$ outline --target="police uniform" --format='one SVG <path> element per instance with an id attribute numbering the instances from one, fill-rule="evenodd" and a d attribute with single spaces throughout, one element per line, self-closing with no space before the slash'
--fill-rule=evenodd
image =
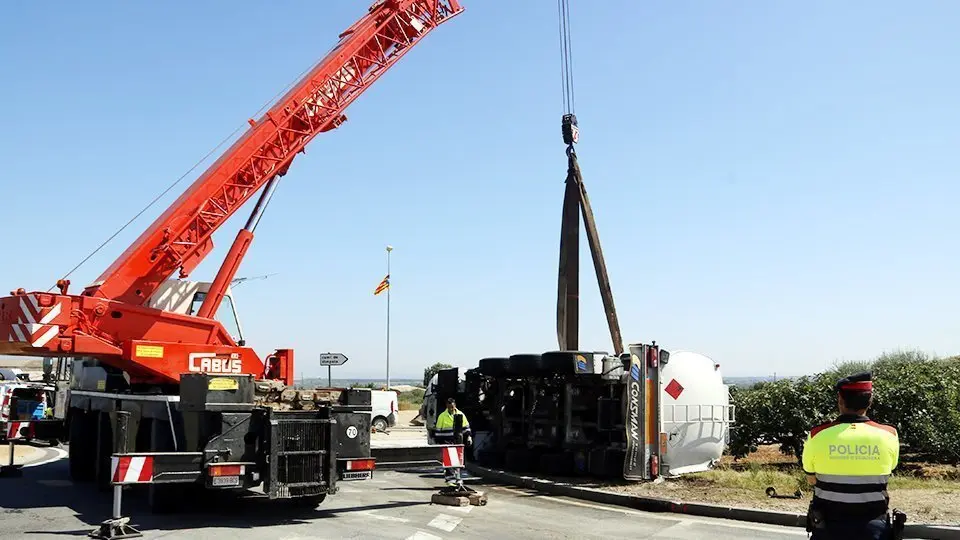
<path id="1" fill-rule="evenodd" d="M 824 528 L 814 528 L 812 539 L 842 538 L 846 540 L 887 538 L 890 530 L 887 520 L 889 501 L 887 482 L 899 459 L 899 444 L 897 431 L 894 427 L 873 422 L 868 417 L 854 414 L 841 414 L 836 420 L 813 428 L 803 449 L 802 465 L 805 472 L 816 477 L 811 509 L 823 517 Z M 872 376 L 868 373 L 861 373 L 840 380 L 835 387 L 837 391 L 872 392 Z"/>
<path id="2" fill-rule="evenodd" d="M 469 422 L 465 414 L 464 414 L 456 408 L 452 414 L 445 408 L 438 416 L 435 427 L 434 435 L 434 439 L 437 444 L 462 444 L 464 439 L 470 437 L 471 433 Z M 451 468 L 444 468 L 444 478 L 447 483 L 452 483 L 456 481 L 458 470 Z M 455 426 L 454 419 L 458 414 L 462 419 L 461 430 L 459 434 L 455 434 L 454 428 Z"/>

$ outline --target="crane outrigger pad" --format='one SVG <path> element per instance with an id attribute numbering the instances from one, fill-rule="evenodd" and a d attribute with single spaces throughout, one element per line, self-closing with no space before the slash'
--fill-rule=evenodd
<path id="1" fill-rule="evenodd" d="M 88 533 L 88 537 L 106 540 L 116 540 L 143 537 L 142 533 L 137 529 L 129 524 L 129 517 L 120 517 L 122 518 L 110 519 L 103 521 L 98 528 Z"/>

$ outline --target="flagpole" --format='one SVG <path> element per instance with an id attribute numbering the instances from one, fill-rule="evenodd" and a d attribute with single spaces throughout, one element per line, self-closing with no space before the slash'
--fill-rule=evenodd
<path id="1" fill-rule="evenodd" d="M 386 330 L 386 390 L 390 391 L 390 300 L 391 286 L 390 269 L 390 255 L 393 247 L 389 245 L 386 246 L 387 258 L 387 274 L 388 278 L 387 295 L 387 307 Z"/>

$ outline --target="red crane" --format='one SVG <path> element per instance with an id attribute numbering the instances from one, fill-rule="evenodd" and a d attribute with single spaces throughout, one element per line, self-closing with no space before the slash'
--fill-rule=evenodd
<path id="1" fill-rule="evenodd" d="M 0 354 L 54 357 L 93 357 L 128 373 L 132 383 L 177 384 L 182 373 L 197 372 L 263 375 L 264 365 L 253 349 L 238 345 L 218 321 L 211 319 L 252 240 L 253 233 L 280 177 L 286 174 L 295 156 L 318 134 L 343 124 L 345 108 L 434 28 L 463 11 L 458 0 L 378 0 L 367 14 L 341 34 L 338 45 L 260 118 L 249 120 L 250 128 L 177 199 L 102 275 L 79 295 L 67 294 L 69 280 L 58 281 L 59 293 L 15 291 L 0 300 Z M 262 192 L 245 227 L 240 230 L 196 315 L 182 315 L 148 307 L 144 305 L 161 284 L 179 271 L 179 278 L 186 278 L 213 248 L 212 234 L 258 192 Z M 293 383 L 293 350 L 279 349 L 274 355 L 279 379 Z"/>

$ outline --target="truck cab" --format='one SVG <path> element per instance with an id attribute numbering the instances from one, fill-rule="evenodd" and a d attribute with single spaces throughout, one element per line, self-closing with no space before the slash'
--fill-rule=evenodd
<path id="1" fill-rule="evenodd" d="M 180 280 L 168 280 L 161 285 L 147 303 L 147 307 L 185 315 L 194 315 L 200 308 L 211 286 L 211 282 L 204 282 Z M 232 289 L 228 287 L 214 317 L 240 346 L 244 346 L 244 340 L 243 335 L 232 294 Z"/>

